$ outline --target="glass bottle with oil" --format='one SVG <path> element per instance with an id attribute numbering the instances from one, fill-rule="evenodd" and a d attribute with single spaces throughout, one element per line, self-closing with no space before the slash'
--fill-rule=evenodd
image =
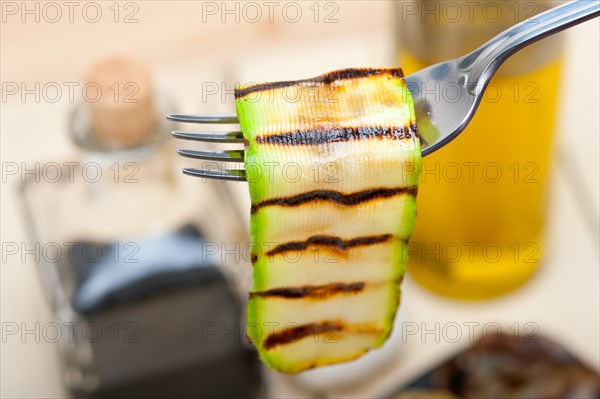
<path id="1" fill-rule="evenodd" d="M 475 300 L 491 298 L 511 291 L 526 282 L 538 269 L 543 251 L 542 240 L 549 162 L 551 155 L 561 69 L 561 37 L 557 36 L 537 43 L 515 55 L 502 66 L 486 90 L 484 98 L 474 118 L 465 131 L 454 142 L 423 159 L 418 220 L 409 251 L 411 276 L 420 284 L 437 293 L 458 299 Z M 479 2 L 432 0 L 397 3 L 398 60 L 406 75 L 433 64 L 459 57 L 475 49 L 503 30 L 552 6 L 556 2 L 488 1 Z M 445 91 L 441 87 L 441 101 Z"/>

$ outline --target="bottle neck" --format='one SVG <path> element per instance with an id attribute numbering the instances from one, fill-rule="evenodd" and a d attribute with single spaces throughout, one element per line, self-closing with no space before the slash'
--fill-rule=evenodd
<path id="1" fill-rule="evenodd" d="M 175 153 L 169 133 L 172 129 L 167 120 L 159 121 L 156 126 L 143 141 L 136 145 L 123 148 L 116 148 L 103 142 L 94 132 L 90 120 L 89 111 L 84 104 L 79 104 L 72 111 L 70 123 L 70 135 L 78 151 L 78 163 L 81 169 L 81 196 L 85 199 L 87 219 L 97 236 L 107 238 L 118 236 L 128 237 L 142 232 L 165 231 L 185 223 L 182 216 L 178 214 L 175 203 L 181 195 L 180 181 L 176 178 Z M 165 115 L 173 110 L 163 98 L 157 105 L 157 115 Z"/>
<path id="2" fill-rule="evenodd" d="M 418 60 L 426 66 L 458 58 L 473 51 L 498 34 L 519 22 L 551 8 L 560 3 L 556 1 L 534 1 L 530 2 L 510 1 L 497 2 L 493 1 L 483 2 L 439 0 L 423 0 L 417 1 L 401 1 L 396 3 L 396 32 L 397 48 L 400 54 L 407 54 Z M 498 75 L 511 76 L 524 74 L 545 66 L 560 55 L 562 47 L 562 37 L 558 35 L 541 41 L 514 55 L 500 69 Z"/>

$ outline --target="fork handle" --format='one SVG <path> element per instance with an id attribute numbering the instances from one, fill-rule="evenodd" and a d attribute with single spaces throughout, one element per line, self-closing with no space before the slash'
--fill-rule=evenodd
<path id="1" fill-rule="evenodd" d="M 464 83 L 469 86 L 469 90 L 475 95 L 484 90 L 490 80 L 502 63 L 519 50 L 537 41 L 600 15 L 600 3 L 596 0 L 576 0 L 561 5 L 539 14 L 511 27 L 498 35 L 476 50 L 459 59 L 459 68 L 463 73 Z"/>

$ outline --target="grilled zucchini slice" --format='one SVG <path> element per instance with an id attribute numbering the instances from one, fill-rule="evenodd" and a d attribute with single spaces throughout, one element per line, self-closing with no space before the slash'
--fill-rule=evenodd
<path id="1" fill-rule="evenodd" d="M 421 154 L 412 99 L 399 68 L 383 69 L 348 69 L 331 72 L 311 79 L 251 85 L 236 88 L 236 108 L 242 131 L 247 143 L 244 161 L 251 199 L 251 230 L 253 281 L 248 306 L 246 332 L 262 358 L 270 367 L 285 373 L 294 373 L 307 369 L 354 359 L 370 349 L 381 346 L 389 336 L 400 297 L 400 283 L 406 270 L 407 244 L 415 223 L 417 186 L 419 181 Z"/>

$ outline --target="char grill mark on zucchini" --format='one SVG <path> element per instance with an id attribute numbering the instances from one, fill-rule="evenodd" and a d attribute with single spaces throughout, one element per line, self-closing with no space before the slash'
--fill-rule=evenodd
<path id="1" fill-rule="evenodd" d="M 407 242 L 414 224 L 415 206 L 420 170 L 420 147 L 412 100 L 399 68 L 385 69 L 351 69 L 336 71 L 311 79 L 253 85 L 236 89 L 236 106 L 241 129 L 247 144 L 244 161 L 251 199 L 251 227 L 253 282 L 249 295 L 247 335 L 270 368 L 289 373 L 353 359 L 373 348 L 381 346 L 389 336 L 400 297 L 400 284 L 406 269 Z M 335 173 L 326 176 L 315 173 L 324 165 L 332 165 Z M 329 334 L 336 334 L 336 343 L 324 339 Z M 298 179 L 286 174 L 286 170 L 296 170 Z"/>
<path id="2" fill-rule="evenodd" d="M 373 245 L 385 242 L 389 240 L 393 237 L 391 234 L 386 234 L 378 236 L 359 237 L 348 240 L 344 240 L 338 237 L 328 236 L 315 236 L 311 237 L 305 241 L 299 242 L 290 242 L 279 245 L 275 248 L 267 252 L 266 255 L 270 256 L 283 253 L 290 251 L 302 251 L 312 247 L 320 246 L 331 247 L 343 251 L 347 249 L 359 246 L 364 246 Z"/>
<path id="3" fill-rule="evenodd" d="M 250 293 L 250 296 L 259 296 L 265 298 L 270 297 L 295 298 L 306 298 L 323 299 L 338 294 L 342 294 L 357 293 L 363 290 L 365 286 L 365 282 L 355 282 L 350 284 L 344 283 L 332 283 L 327 285 L 319 286 L 287 287 L 272 289 L 266 291 Z"/>
<path id="4" fill-rule="evenodd" d="M 251 213 L 255 213 L 261 208 L 274 205 L 285 206 L 299 206 L 309 202 L 320 200 L 333 202 L 345 206 L 351 206 L 378 199 L 391 197 L 402 194 L 407 194 L 411 196 L 416 196 L 417 192 L 417 187 L 402 187 L 398 188 L 378 188 L 347 194 L 336 191 L 328 190 L 317 190 L 303 193 L 292 197 L 284 198 L 275 198 L 263 201 L 252 205 L 251 209 Z"/>
<path id="5" fill-rule="evenodd" d="M 373 127 L 369 126 L 347 127 L 328 129 L 323 128 L 319 129 L 289 132 L 285 133 L 261 136 L 256 137 L 257 143 L 262 144 L 295 145 L 319 145 L 327 143 L 357 140 L 379 139 L 383 138 L 406 139 L 417 137 L 417 129 L 415 123 L 408 126 L 394 127 Z"/>
<path id="6" fill-rule="evenodd" d="M 289 344 L 307 337 L 315 337 L 321 334 L 325 334 L 333 332 L 342 331 L 344 327 L 343 323 L 330 321 L 326 321 L 318 323 L 312 323 L 286 329 L 278 333 L 275 333 L 268 336 L 264 343 L 265 349 L 271 349 L 275 346 Z"/>
<path id="7" fill-rule="evenodd" d="M 388 75 L 397 78 L 403 78 L 404 75 L 401 69 L 397 68 L 382 69 L 366 68 L 349 68 L 343 70 L 333 71 L 314 78 L 288 81 L 271 82 L 267 83 L 250 85 L 245 87 L 236 88 L 235 93 L 236 100 L 258 92 L 284 88 L 303 84 L 308 85 L 315 85 L 320 84 L 329 85 L 341 80 L 349 80 L 361 78 L 365 78 L 376 75 Z"/>
<path id="8" fill-rule="evenodd" d="M 319 336 L 337 332 L 348 331 L 358 334 L 369 334 L 373 335 L 381 332 L 381 329 L 365 323 L 364 324 L 346 325 L 340 321 L 321 321 L 323 322 L 305 324 L 300 326 L 295 326 L 285 329 L 280 332 L 269 335 L 263 344 L 266 349 L 271 349 L 277 346 L 289 344 L 296 342 L 304 338 L 308 338 L 319 339 Z M 331 341 L 335 337 L 329 337 Z"/>

